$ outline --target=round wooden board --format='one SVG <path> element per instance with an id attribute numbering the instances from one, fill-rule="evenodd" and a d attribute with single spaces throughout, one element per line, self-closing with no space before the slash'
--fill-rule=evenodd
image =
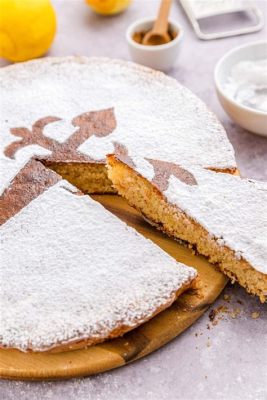
<path id="1" fill-rule="evenodd" d="M 108 341 L 102 344 L 83 349 L 54 353 L 25 353 L 15 350 L 0 350 L 0 377 L 10 379 L 34 380 L 51 379 L 58 379 L 85 376 L 102 372 L 125 365 L 156 350 L 177 336 L 186 329 L 203 314 L 221 292 L 227 283 L 227 278 L 212 266 L 203 257 L 194 255 L 188 248 L 162 234 L 145 222 L 142 217 L 121 198 L 114 195 L 92 196 L 100 202 L 109 210 L 158 245 L 164 250 L 179 261 L 196 268 L 201 279 L 201 295 L 196 291 L 190 291 L 184 294 L 168 309 L 164 311 L 143 325 L 120 338 Z"/>

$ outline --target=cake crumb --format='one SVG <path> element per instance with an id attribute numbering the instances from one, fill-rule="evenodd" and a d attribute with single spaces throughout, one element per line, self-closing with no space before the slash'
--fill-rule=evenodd
<path id="1" fill-rule="evenodd" d="M 230 315 L 234 320 L 241 312 L 240 308 L 235 308 L 231 313 Z"/>
<path id="2" fill-rule="evenodd" d="M 226 294 L 223 296 L 223 297 L 225 301 L 229 302 L 231 299 L 230 295 Z"/>
<path id="3" fill-rule="evenodd" d="M 216 326 L 217 325 L 219 321 L 223 319 L 223 315 L 221 314 L 229 314 L 230 312 L 227 306 L 223 306 L 223 305 L 215 309 L 212 309 L 209 314 L 209 319 L 211 322 L 212 326 Z M 210 329 L 210 325 L 208 323 L 207 328 L 208 329 Z M 227 296 L 228 296 L 230 299 L 230 296 L 226 295 Z"/>
<path id="4" fill-rule="evenodd" d="M 215 319 L 216 315 L 216 311 L 213 309 L 212 309 L 209 314 L 209 318 L 211 322 L 212 321 Z"/>
<path id="5" fill-rule="evenodd" d="M 254 320 L 255 319 L 259 318 L 260 314 L 260 312 L 252 312 L 251 316 Z"/>
<path id="6" fill-rule="evenodd" d="M 229 310 L 227 306 L 220 306 L 219 308 L 218 306 L 217 312 L 228 314 L 229 314 Z"/>

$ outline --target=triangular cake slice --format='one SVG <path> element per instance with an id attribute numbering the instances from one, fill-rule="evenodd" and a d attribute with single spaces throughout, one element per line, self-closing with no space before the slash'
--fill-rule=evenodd
<path id="1" fill-rule="evenodd" d="M 142 212 L 145 218 L 160 229 L 170 235 L 188 242 L 192 246 L 201 254 L 207 256 L 212 263 L 218 264 L 221 270 L 233 280 L 237 280 L 248 292 L 258 295 L 263 303 L 267 297 L 267 184 L 246 179 L 242 179 L 238 176 L 213 171 L 194 166 L 185 167 L 162 161 L 135 157 L 121 157 L 110 155 L 108 159 L 109 177 L 120 194 L 125 197 L 130 204 Z"/>
<path id="2" fill-rule="evenodd" d="M 0 346 L 25 351 L 45 351 L 52 348 L 63 349 L 68 345 L 76 348 L 90 345 L 119 336 L 143 323 L 172 304 L 180 293 L 193 285 L 196 274 L 195 270 L 177 262 L 153 243 L 145 238 L 113 215 L 97 202 L 80 192 L 73 186 L 37 161 L 32 160 L 21 170 L 1 196 L 1 213 L 6 217 L 2 219 L 1 232 L 1 276 L 2 282 L 0 308 L 1 319 L 0 330 Z"/>

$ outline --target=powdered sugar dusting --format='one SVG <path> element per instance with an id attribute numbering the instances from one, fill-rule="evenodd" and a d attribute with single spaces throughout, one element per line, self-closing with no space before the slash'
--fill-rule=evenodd
<path id="1" fill-rule="evenodd" d="M 152 180 L 154 176 L 154 169 L 151 163 L 150 163 L 145 159 L 144 158 L 139 156 L 136 156 L 131 158 L 135 166 L 135 170 L 148 180 L 152 181 Z"/>
<path id="2" fill-rule="evenodd" d="M 3 154 L 5 149 L 10 143 L 21 140 L 19 138 L 14 136 L 10 134 L 9 130 L 3 128 L 0 137 L 0 196 L 5 189 L 9 186 L 12 180 L 15 176 L 23 167 L 33 156 L 45 156 L 50 154 L 50 151 L 40 146 L 36 145 L 31 145 L 24 148 L 20 150 L 15 154 L 15 158 L 11 159 Z M 0 115 L 4 115 L 0 113 Z"/>
<path id="3" fill-rule="evenodd" d="M 1 228 L 1 276 L 4 282 L 1 292 L 1 318 L 0 335 L 2 345 L 25 350 L 30 347 L 34 350 L 43 350 L 65 342 L 80 340 L 86 338 L 106 338 L 112 330 L 124 324 L 132 327 L 151 317 L 156 310 L 173 299 L 176 290 L 196 276 L 195 270 L 178 263 L 158 247 L 122 222 L 89 197 L 72 193 L 76 189 L 65 181 L 61 181 L 46 191 L 4 224 Z"/>
<path id="4" fill-rule="evenodd" d="M 140 155 L 144 157 L 177 163 L 187 163 L 220 168 L 231 168 L 236 166 L 232 147 L 228 141 L 224 130 L 215 117 L 197 97 L 174 80 L 162 74 L 130 63 L 105 59 L 70 58 L 54 59 L 48 58 L 0 69 L 2 104 L 2 110 L 0 120 L 1 131 L 4 136 L 9 136 L 9 142 L 16 139 L 9 134 L 10 127 L 31 127 L 34 122 L 41 118 L 51 115 L 66 121 L 85 112 L 113 108 L 116 116 L 117 126 L 109 136 L 102 138 L 91 137 L 79 147 L 79 151 L 97 160 L 104 159 L 107 153 L 113 150 L 113 142 L 122 143 L 128 150 L 130 156 Z M 69 136 L 69 128 L 62 121 L 53 123 L 45 128 L 45 134 L 61 142 Z"/>
<path id="5" fill-rule="evenodd" d="M 168 189 L 163 193 L 169 202 L 176 205 L 204 227 L 215 237 L 220 245 L 225 245 L 235 251 L 237 258 L 242 257 L 248 261 L 252 267 L 261 272 L 267 275 L 267 242 L 266 238 L 267 226 L 267 183 L 244 179 L 228 174 L 218 173 L 194 167 L 185 167 L 192 173 L 196 179 L 198 184 L 194 186 L 190 186 L 180 181 L 173 176 L 170 177 Z"/>
<path id="6" fill-rule="evenodd" d="M 51 138 L 56 140 L 61 143 L 64 143 L 73 133 L 77 128 L 74 127 L 70 122 L 71 121 L 64 120 L 60 120 L 49 124 L 45 126 L 43 131 L 44 135 Z"/>
<path id="7" fill-rule="evenodd" d="M 14 162 L 14 160 L 12 160 L 2 156 L 2 158 L 0 155 L 0 169 L 1 173 L 0 188 L 0 197 L 4 191 L 10 184 L 12 180 L 24 166 L 26 162 L 23 159 L 19 162 Z"/>

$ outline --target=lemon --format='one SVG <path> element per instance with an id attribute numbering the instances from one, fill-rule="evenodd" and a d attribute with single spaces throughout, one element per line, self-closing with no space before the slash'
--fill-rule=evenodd
<path id="1" fill-rule="evenodd" d="M 132 0 L 86 0 L 86 3 L 97 13 L 104 15 L 111 15 L 119 13 L 126 9 L 128 7 Z"/>
<path id="2" fill-rule="evenodd" d="M 48 50 L 53 40 L 56 30 L 56 18 L 54 10 L 51 4 L 50 0 L 0 0 L 0 56 L 14 62 L 27 60 L 41 56 Z"/>

